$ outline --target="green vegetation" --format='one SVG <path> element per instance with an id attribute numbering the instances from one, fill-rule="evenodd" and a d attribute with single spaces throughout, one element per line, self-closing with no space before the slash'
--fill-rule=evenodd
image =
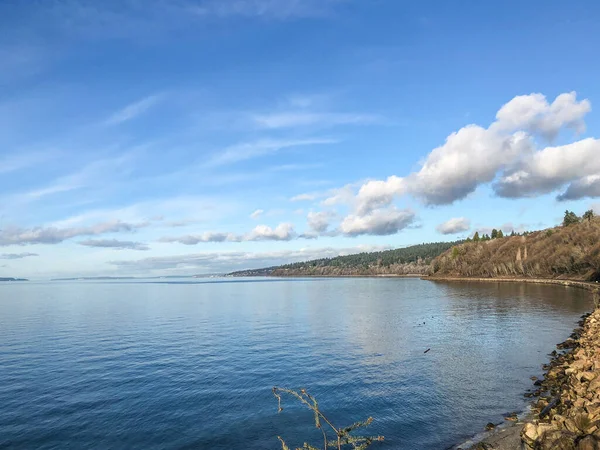
<path id="1" fill-rule="evenodd" d="M 323 450 L 327 450 L 330 447 L 340 449 L 348 447 L 357 450 L 363 450 L 367 448 L 374 442 L 384 440 L 383 436 L 375 436 L 369 437 L 355 436 L 351 434 L 354 430 L 365 427 L 371 424 L 373 420 L 371 416 L 365 421 L 361 422 L 357 422 L 347 427 L 336 427 L 324 414 L 319 408 L 317 400 L 303 389 L 298 392 L 290 389 L 273 387 L 272 391 L 278 402 L 278 412 L 282 412 L 281 401 L 281 394 L 284 393 L 294 397 L 311 410 L 314 414 L 315 426 L 322 432 L 323 438 Z M 296 450 L 319 450 L 319 448 L 304 442 L 303 447 Z M 277 436 L 282 446 L 282 450 L 290 450 L 285 441 L 279 436 Z M 329 440 L 328 432 L 332 432 L 335 436 L 334 440 Z"/>
<path id="2" fill-rule="evenodd" d="M 581 220 L 574 212 L 567 210 L 566 209 L 563 221 L 563 226 L 568 226 L 579 223 Z"/>
<path id="3" fill-rule="evenodd" d="M 420 244 L 393 250 L 369 252 L 330 258 L 325 258 L 273 267 L 235 272 L 229 275 L 234 276 L 359 276 L 427 274 L 432 260 L 461 241 L 454 242 L 441 242 L 425 244 Z"/>

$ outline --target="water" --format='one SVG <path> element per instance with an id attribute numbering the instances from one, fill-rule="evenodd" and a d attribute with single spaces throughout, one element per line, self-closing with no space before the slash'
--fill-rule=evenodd
<path id="1" fill-rule="evenodd" d="M 275 385 L 309 390 L 334 422 L 343 426 L 372 415 L 376 419 L 368 432 L 385 435 L 386 441 L 371 447 L 386 449 L 444 449 L 481 431 L 487 422 L 503 422 L 502 414 L 526 407 L 523 391 L 531 387 L 530 375 L 541 375 L 541 365 L 548 360 L 547 353 L 570 334 L 580 315 L 592 307 L 586 292 L 564 287 L 494 283 L 446 284 L 410 279 L 372 279 L 254 280 L 239 279 L 184 282 L 71 282 L 0 284 L 0 448 L 33 449 L 139 448 L 147 449 L 278 449 L 277 434 L 285 438 L 290 445 L 301 445 L 305 438 L 318 445 L 320 434 L 313 427 L 310 412 L 286 397 L 283 412 L 278 414 L 270 388 Z"/>

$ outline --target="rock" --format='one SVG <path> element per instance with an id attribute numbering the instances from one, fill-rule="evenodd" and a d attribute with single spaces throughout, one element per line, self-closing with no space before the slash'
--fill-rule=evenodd
<path id="1" fill-rule="evenodd" d="M 522 438 L 527 442 L 534 443 L 538 438 L 537 428 L 535 424 L 531 423 L 527 423 L 524 427 L 521 434 Z"/>
<path id="2" fill-rule="evenodd" d="M 542 381 L 538 379 L 538 381 L 537 379 L 534 383 L 535 386 L 542 386 Z"/>
<path id="3" fill-rule="evenodd" d="M 588 435 L 579 441 L 579 442 L 577 446 L 577 450 L 600 450 L 600 443 L 596 437 L 592 435 Z"/>
<path id="4" fill-rule="evenodd" d="M 587 371 L 580 374 L 580 380 L 590 381 L 594 380 L 597 376 L 594 372 Z"/>
<path id="5" fill-rule="evenodd" d="M 495 424 L 494 424 L 490 422 L 485 426 L 485 429 L 489 431 L 494 429 L 495 428 Z"/>

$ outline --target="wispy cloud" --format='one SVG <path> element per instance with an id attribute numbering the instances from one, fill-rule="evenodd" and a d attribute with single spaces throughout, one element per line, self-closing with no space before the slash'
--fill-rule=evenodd
<path id="1" fill-rule="evenodd" d="M 262 209 L 258 209 L 251 213 L 249 217 L 252 219 L 257 219 L 262 215 L 263 215 L 265 211 Z"/>
<path id="2" fill-rule="evenodd" d="M 0 230 L 0 246 L 39 244 L 57 244 L 71 238 L 82 236 L 88 236 L 122 232 L 131 232 L 149 225 L 147 222 L 137 223 L 128 223 L 116 220 L 83 227 L 60 228 L 52 227 L 36 227 L 27 229 L 18 227 L 6 227 Z"/>
<path id="3" fill-rule="evenodd" d="M 126 250 L 124 249 L 133 250 L 145 251 L 149 250 L 149 246 L 143 243 L 131 241 L 120 241 L 115 239 L 107 240 L 94 240 L 90 239 L 83 241 L 79 242 L 80 245 L 91 247 L 102 248 L 108 248 L 120 250 Z"/>
<path id="4" fill-rule="evenodd" d="M 324 127 L 322 128 L 343 125 L 364 125 L 377 123 L 383 121 L 380 117 L 373 115 L 338 113 L 323 113 L 301 112 L 285 112 L 279 113 L 255 115 L 251 118 L 258 128 L 275 129 L 313 126 Z"/>
<path id="5" fill-rule="evenodd" d="M 42 164 L 58 155 L 54 152 L 35 152 L 31 153 L 28 153 L 16 155 L 11 155 L 0 158 L 0 174 L 12 172 L 25 169 L 34 166 Z"/>
<path id="6" fill-rule="evenodd" d="M 190 6 L 189 9 L 192 13 L 202 16 L 213 16 L 225 18 L 234 16 L 251 17 L 256 17 L 270 19 L 283 20 L 297 18 L 315 18 L 328 16 L 332 13 L 332 9 L 335 5 L 344 2 L 341 0 L 232 0 L 228 1 L 218 0 L 208 0 L 197 6 Z"/>
<path id="7" fill-rule="evenodd" d="M 336 144 L 338 140 L 327 138 L 314 138 L 312 139 L 290 140 L 262 140 L 250 143 L 245 143 L 232 146 L 225 149 L 221 152 L 214 155 L 205 165 L 207 167 L 214 167 L 231 164 L 276 153 L 284 149 L 302 146 Z"/>
<path id="8" fill-rule="evenodd" d="M 242 234 L 237 234 L 229 232 L 206 232 L 199 234 L 193 234 L 181 236 L 161 237 L 158 242 L 167 243 L 180 243 L 186 245 L 195 245 L 201 243 L 241 242 L 256 241 L 290 241 L 298 236 L 294 229 L 294 226 L 290 223 L 282 223 L 273 228 L 266 225 L 258 225 L 248 233 Z"/>
<path id="9" fill-rule="evenodd" d="M 128 105 L 111 115 L 105 122 L 108 125 L 118 125 L 134 119 L 143 114 L 158 103 L 164 96 L 163 94 L 154 94 L 156 95 L 151 95 Z"/>
<path id="10" fill-rule="evenodd" d="M 39 256 L 37 253 L 3 253 L 5 254 L 0 254 L 0 259 L 5 260 L 13 260 Z"/>

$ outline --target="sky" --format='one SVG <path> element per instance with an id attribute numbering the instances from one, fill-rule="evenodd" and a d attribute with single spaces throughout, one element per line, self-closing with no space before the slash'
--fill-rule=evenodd
<path id="1" fill-rule="evenodd" d="M 429 242 L 456 240 L 495 228 L 520 231 L 556 226 L 567 208 L 579 214 L 590 208 L 600 212 L 600 67 L 599 2 L 528 1 L 278 0 L 53 0 L 37 1 L 1 0 L 0 11 L 0 275 L 39 279 L 64 276 L 150 276 L 208 274 Z"/>

